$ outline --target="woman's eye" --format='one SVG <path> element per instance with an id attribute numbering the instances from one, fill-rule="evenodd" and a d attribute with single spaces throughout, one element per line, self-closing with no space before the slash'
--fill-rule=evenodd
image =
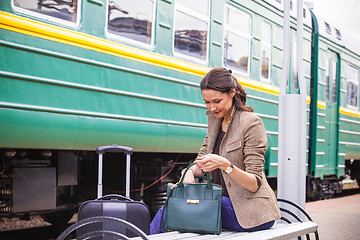
<path id="1" fill-rule="evenodd" d="M 217 103 L 220 103 L 222 101 L 220 100 L 217 100 L 213 102 Z"/>

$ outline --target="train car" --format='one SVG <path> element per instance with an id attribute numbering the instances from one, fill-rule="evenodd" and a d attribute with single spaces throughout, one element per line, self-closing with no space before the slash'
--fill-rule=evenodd
<path id="1" fill-rule="evenodd" d="M 330 197 L 337 192 L 341 192 L 342 186 L 339 180 L 348 175 L 360 182 L 360 171 L 359 163 L 360 149 L 359 138 L 360 134 L 359 109 L 359 90 L 360 48 L 358 45 L 358 40 L 347 33 L 338 28 L 333 24 L 317 15 L 313 13 L 313 55 L 312 68 L 313 80 L 311 83 L 312 93 L 311 97 L 312 101 L 310 108 L 311 115 L 310 120 L 310 131 L 308 167 L 308 172 L 311 179 L 308 185 L 308 196 L 316 199 Z"/>
<path id="2" fill-rule="evenodd" d="M 278 138 L 278 96 L 282 71 L 283 39 L 283 13 L 281 0 L 196 0 L 159 0 L 155 1 L 141 0 L 126 1 L 122 0 L 9 0 L 0 2 L 0 146 L 1 158 L 0 179 L 0 216 L 25 216 L 39 213 L 52 223 L 66 222 L 82 201 L 96 197 L 97 165 L 96 150 L 98 146 L 116 144 L 134 148 L 131 171 L 131 197 L 148 204 L 154 214 L 164 202 L 167 183 L 178 180 L 180 170 L 194 159 L 206 134 L 207 123 L 206 110 L 199 88 L 200 79 L 212 68 L 220 66 L 231 69 L 248 94 L 248 103 L 263 120 L 269 140 L 264 171 L 272 186 L 276 189 Z M 335 191 L 341 191 L 341 179 L 345 177 L 345 167 L 350 168 L 353 178 L 359 178 L 360 145 L 359 118 L 359 87 L 360 52 L 344 39 L 336 40 L 336 31 L 329 33 L 306 6 L 304 12 L 304 74 L 308 89 L 308 181 L 307 194 L 310 198 L 329 197 Z M 104 161 L 104 193 L 123 193 L 125 189 L 125 162 L 110 153 Z M 292 50 L 296 45 L 296 18 L 292 16 Z M 296 52 L 292 51 L 292 78 L 297 79 Z M 298 92 L 298 85 L 289 86 L 290 91 Z M 296 14 L 295 3 L 291 13 Z"/>

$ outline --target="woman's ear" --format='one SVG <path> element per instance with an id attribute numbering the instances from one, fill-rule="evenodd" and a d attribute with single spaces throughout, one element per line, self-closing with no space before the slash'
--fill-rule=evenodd
<path id="1" fill-rule="evenodd" d="M 230 91 L 231 97 L 234 97 L 236 92 L 235 88 L 232 88 Z"/>

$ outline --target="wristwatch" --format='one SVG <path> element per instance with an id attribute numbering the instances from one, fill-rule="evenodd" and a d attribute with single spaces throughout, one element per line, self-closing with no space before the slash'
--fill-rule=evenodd
<path id="1" fill-rule="evenodd" d="M 226 167 L 224 171 L 228 174 L 230 174 L 233 170 L 234 165 L 232 164 L 234 163 L 230 162 L 230 166 Z"/>

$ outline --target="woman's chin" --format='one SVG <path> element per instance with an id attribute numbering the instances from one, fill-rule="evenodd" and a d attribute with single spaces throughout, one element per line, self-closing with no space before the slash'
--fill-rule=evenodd
<path id="1" fill-rule="evenodd" d="M 223 117 L 222 112 L 220 112 L 214 113 L 213 111 L 214 116 L 218 119 L 222 118 Z"/>

